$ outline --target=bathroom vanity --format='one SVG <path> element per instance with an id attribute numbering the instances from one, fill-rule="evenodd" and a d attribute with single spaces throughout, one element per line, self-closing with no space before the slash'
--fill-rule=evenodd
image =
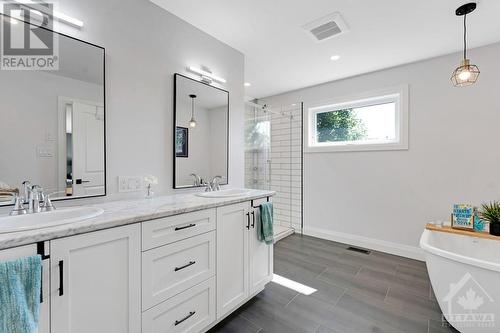
<path id="1" fill-rule="evenodd" d="M 116 333 L 205 332 L 263 289 L 272 278 L 273 266 L 273 246 L 260 242 L 257 236 L 258 206 L 273 196 L 273 192 L 252 190 L 241 196 L 221 198 L 204 198 L 191 194 L 130 201 L 121 201 L 95 205 L 103 210 L 102 215 L 77 222 L 47 228 L 0 234 L 0 261 L 38 254 L 43 255 L 43 268 L 40 321 L 40 333 L 85 333 L 89 332 Z"/>
<path id="2" fill-rule="evenodd" d="M 3 211 L 7 215 L 9 211 L 16 216 L 0 217 L 0 262 L 38 254 L 42 256 L 43 264 L 39 333 L 132 333 L 205 332 L 262 290 L 273 277 L 273 246 L 260 242 L 257 236 L 259 204 L 270 199 L 274 192 L 250 190 L 218 190 L 229 180 L 229 92 L 180 74 L 174 74 L 173 171 L 173 189 L 204 187 L 213 193 L 166 196 L 148 199 L 111 202 L 75 208 L 60 208 L 61 200 L 105 196 L 111 180 L 106 174 L 105 48 L 55 32 L 58 42 L 61 62 L 57 71 L 6 71 L 0 78 L 11 89 L 3 91 L 1 110 L 9 121 L 0 123 L 0 131 L 7 137 L 16 138 L 23 132 L 23 140 L 0 142 L 0 206 L 10 206 Z M 118 192 L 142 191 L 142 176 L 120 177 L 117 173 Z M 29 98 L 11 93 L 30 91 Z M 26 21 L 15 25 L 29 31 Z M 0 15 L 2 25 L 5 18 Z"/>

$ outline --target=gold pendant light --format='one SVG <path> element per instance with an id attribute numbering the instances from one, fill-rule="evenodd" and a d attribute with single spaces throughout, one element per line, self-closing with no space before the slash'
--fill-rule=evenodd
<path id="1" fill-rule="evenodd" d="M 475 65 L 470 63 L 470 61 L 467 57 L 467 21 L 466 23 L 467 14 L 471 13 L 476 9 L 477 5 L 476 3 L 468 3 L 456 9 L 456 16 L 464 16 L 464 57 L 459 67 L 456 68 L 452 75 L 451 80 L 454 86 L 459 87 L 468 86 L 476 83 L 480 73 L 479 68 Z"/>

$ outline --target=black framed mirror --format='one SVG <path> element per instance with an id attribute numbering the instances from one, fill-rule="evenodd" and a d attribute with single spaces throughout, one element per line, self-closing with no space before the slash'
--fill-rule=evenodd
<path id="1" fill-rule="evenodd" d="M 12 68 L 0 71 L 0 98 L 2 102 L 0 106 L 0 193 L 0 206 L 12 204 L 12 197 L 9 193 L 22 192 L 21 183 L 27 181 L 41 186 L 46 194 L 50 194 L 52 200 L 59 200 L 102 196 L 106 194 L 105 54 L 105 48 L 20 20 L 15 20 L 5 15 L 0 15 L 0 24 L 12 34 L 12 43 L 20 43 L 13 38 L 23 38 L 23 32 L 37 30 L 42 42 L 49 38 L 54 44 L 51 54 L 40 56 L 40 59 L 53 59 L 56 66 L 36 68 Z M 8 64 L 18 66 L 26 56 L 21 53 L 11 57 Z M 31 50 L 27 51 L 31 58 L 39 59 L 37 54 Z M 47 64 L 47 62 L 37 60 L 37 64 Z"/>
<path id="2" fill-rule="evenodd" d="M 173 185 L 174 189 L 200 187 L 211 180 L 216 176 L 220 176 L 219 184 L 224 185 L 228 184 L 229 140 L 229 92 L 227 91 L 176 73 L 174 77 L 174 112 L 173 145 Z"/>

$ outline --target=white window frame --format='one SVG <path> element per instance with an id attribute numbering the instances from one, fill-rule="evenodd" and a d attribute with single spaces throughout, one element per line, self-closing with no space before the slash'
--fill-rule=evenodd
<path id="1" fill-rule="evenodd" d="M 409 104 L 408 93 L 408 85 L 390 88 L 337 98 L 333 100 L 324 101 L 320 103 L 308 104 L 306 108 L 307 112 L 306 118 L 308 123 L 305 128 L 304 153 L 339 152 L 366 151 L 401 150 L 408 150 L 408 123 L 409 119 L 408 114 Z M 361 142 L 334 142 L 316 143 L 316 120 L 317 114 L 330 111 L 351 108 L 356 108 L 395 102 L 396 106 L 396 136 L 395 140 L 365 143 Z"/>

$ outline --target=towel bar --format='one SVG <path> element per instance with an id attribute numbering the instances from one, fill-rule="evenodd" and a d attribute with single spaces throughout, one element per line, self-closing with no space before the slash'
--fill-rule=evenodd
<path id="1" fill-rule="evenodd" d="M 261 206 L 259 205 L 255 206 L 254 204 L 254 200 L 255 200 L 254 198 L 252 201 L 251 199 L 251 204 L 252 208 L 258 208 Z M 268 202 L 270 202 L 270 198 L 268 195 L 266 198 L 267 203 Z"/>

